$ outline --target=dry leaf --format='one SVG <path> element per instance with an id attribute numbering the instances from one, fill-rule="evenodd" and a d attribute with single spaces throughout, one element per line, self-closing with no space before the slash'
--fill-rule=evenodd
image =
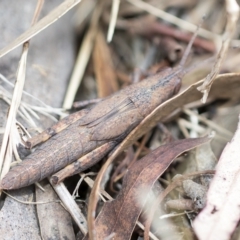
<path id="1" fill-rule="evenodd" d="M 104 239 L 113 233 L 114 239 L 121 239 L 125 240 L 130 239 L 133 230 L 137 220 L 146 202 L 148 194 L 149 194 L 154 183 L 161 175 L 176 157 L 182 153 L 203 143 L 210 140 L 207 138 L 198 138 L 196 139 L 190 139 L 180 140 L 161 146 L 137 162 L 132 166 L 124 177 L 122 189 L 116 199 L 111 202 L 107 202 L 97 218 L 95 231 L 96 233 L 96 239 Z M 141 197 L 144 191 L 144 198 L 140 200 L 140 195 Z"/>

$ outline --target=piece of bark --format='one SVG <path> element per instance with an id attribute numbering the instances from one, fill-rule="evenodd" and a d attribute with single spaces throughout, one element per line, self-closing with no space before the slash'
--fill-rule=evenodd
<path id="1" fill-rule="evenodd" d="M 45 190 L 44 194 L 38 187 L 36 190 L 36 197 L 39 202 L 50 202 L 45 204 L 37 204 L 37 212 L 42 239 L 69 239 L 67 240 L 75 239 L 75 235 L 73 231 L 72 220 L 69 214 L 63 207 L 59 201 L 59 199 L 50 184 L 48 184 L 46 180 L 42 185 Z"/>

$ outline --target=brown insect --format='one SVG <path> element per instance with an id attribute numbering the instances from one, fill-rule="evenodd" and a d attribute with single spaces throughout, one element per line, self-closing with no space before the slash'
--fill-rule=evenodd
<path id="1" fill-rule="evenodd" d="M 196 32 L 189 43 L 178 67 L 160 72 L 138 83 L 132 85 L 116 93 L 100 102 L 88 111 L 83 111 L 76 113 L 61 121 L 56 125 L 42 133 L 32 141 L 33 145 L 46 139 L 51 138 L 40 146 L 21 163 L 12 169 L 2 180 L 0 186 L 1 189 L 15 189 L 30 185 L 47 177 L 57 172 L 68 165 L 71 175 L 84 170 L 97 162 L 120 142 L 134 128 L 159 105 L 174 95 L 179 91 L 181 84 L 181 79 L 185 73 L 183 67 L 197 33 Z M 58 183 L 61 173 L 53 177 L 53 182 Z"/>

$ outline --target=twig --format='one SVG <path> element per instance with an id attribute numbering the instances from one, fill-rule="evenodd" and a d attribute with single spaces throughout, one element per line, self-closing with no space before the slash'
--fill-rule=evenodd
<path id="1" fill-rule="evenodd" d="M 181 19 L 164 11 L 153 6 L 147 3 L 140 0 L 127 0 L 127 1 L 136 6 L 148 12 L 153 15 L 158 17 L 175 25 L 183 29 L 194 33 L 196 30 L 196 28 L 197 26 Z M 203 37 L 208 39 L 219 40 L 220 37 L 218 35 L 211 32 L 202 28 L 200 28 L 198 34 Z"/>
<path id="2" fill-rule="evenodd" d="M 151 37 L 155 35 L 164 35 L 188 43 L 191 39 L 193 34 L 184 32 L 171 26 L 167 26 L 167 25 L 157 21 L 156 19 L 148 16 L 144 16 L 135 20 L 128 20 L 118 19 L 116 25 L 117 28 L 122 29 L 126 29 L 132 33 L 142 35 L 147 37 Z M 199 47 L 209 52 L 215 52 L 216 47 L 215 46 L 214 42 L 197 37 L 194 41 L 193 45 L 196 47 Z"/>

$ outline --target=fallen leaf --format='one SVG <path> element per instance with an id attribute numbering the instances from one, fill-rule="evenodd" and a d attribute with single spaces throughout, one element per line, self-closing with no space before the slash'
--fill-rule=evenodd
<path id="1" fill-rule="evenodd" d="M 115 240 L 118 239 L 124 239 L 122 240 L 130 239 L 132 232 L 136 224 L 136 222 L 142 210 L 147 199 L 147 195 L 149 194 L 154 183 L 162 174 L 175 158 L 184 152 L 210 140 L 206 138 L 201 138 L 180 140 L 161 146 L 134 164 L 125 175 L 121 191 L 114 201 L 105 203 L 99 215 L 96 220 L 95 227 L 96 239 L 104 239 L 113 234 Z M 141 199 L 139 197 L 144 193 L 145 198 Z"/>
<path id="2" fill-rule="evenodd" d="M 240 203 L 239 195 L 240 187 L 240 147 L 239 149 L 240 141 L 240 122 L 238 128 L 231 142 L 227 144 L 221 156 L 216 169 L 216 173 L 210 186 L 207 196 L 207 203 L 205 208 L 198 216 L 195 220 L 193 226 L 195 231 L 197 235 L 200 240 L 207 239 L 209 240 L 214 239 L 222 240 L 220 239 L 231 239 L 231 236 L 240 219 L 240 211 L 239 207 Z"/>

